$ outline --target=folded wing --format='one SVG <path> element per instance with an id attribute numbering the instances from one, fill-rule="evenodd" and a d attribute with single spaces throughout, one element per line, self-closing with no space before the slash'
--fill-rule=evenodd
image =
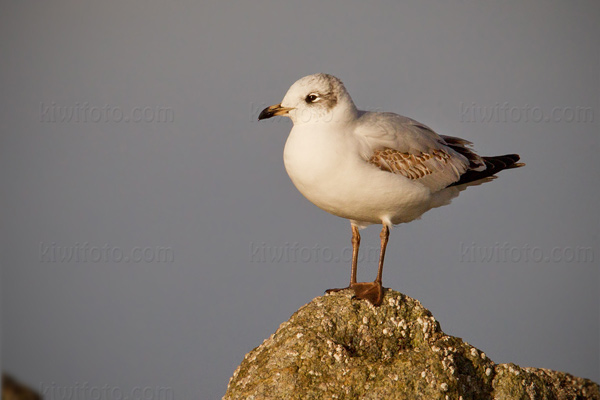
<path id="1" fill-rule="evenodd" d="M 450 186 L 471 182 L 491 176 L 503 169 L 519 167 L 524 164 L 517 163 L 519 156 L 514 154 L 492 157 L 481 157 L 469 148 L 471 144 L 469 141 L 456 137 L 439 135 L 427 126 L 409 118 L 392 113 L 363 112 L 358 120 L 354 133 L 359 138 L 361 156 L 368 162 L 382 170 L 401 175 L 424 185 L 434 192 Z"/>

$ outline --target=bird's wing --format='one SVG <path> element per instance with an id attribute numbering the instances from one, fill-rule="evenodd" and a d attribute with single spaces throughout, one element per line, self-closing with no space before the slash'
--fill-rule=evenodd
<path id="1" fill-rule="evenodd" d="M 442 189 L 460 180 L 461 175 L 472 169 L 485 168 L 482 159 L 468 148 L 469 142 L 458 138 L 440 136 L 427 126 L 409 118 L 393 113 L 385 113 L 365 112 L 358 118 L 354 133 L 359 140 L 361 156 L 369 163 L 385 171 L 402 175 L 409 179 L 419 182 L 434 192 Z"/>

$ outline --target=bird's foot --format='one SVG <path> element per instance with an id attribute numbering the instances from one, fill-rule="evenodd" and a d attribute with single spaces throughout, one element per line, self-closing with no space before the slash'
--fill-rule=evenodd
<path id="1" fill-rule="evenodd" d="M 332 293 L 352 288 L 354 291 L 354 297 L 363 300 L 367 300 L 375 306 L 379 306 L 382 302 L 383 298 L 383 288 L 380 282 L 360 282 L 358 283 L 352 283 L 349 287 L 343 288 L 338 288 L 330 289 L 326 290 L 326 293 Z"/>
<path id="2" fill-rule="evenodd" d="M 359 299 L 367 300 L 375 306 L 381 305 L 383 298 L 383 288 L 380 282 L 360 282 L 354 284 L 351 286 L 355 293 L 355 297 Z"/>

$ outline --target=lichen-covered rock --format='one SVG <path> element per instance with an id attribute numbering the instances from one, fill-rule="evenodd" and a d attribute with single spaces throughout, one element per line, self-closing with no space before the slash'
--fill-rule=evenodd
<path id="1" fill-rule="evenodd" d="M 224 400 L 242 399 L 249 400 L 274 399 L 464 399 L 600 399 L 600 387 L 592 381 L 545 369 L 521 368 L 512 364 L 496 364 L 481 351 L 458 338 L 444 334 L 430 312 L 416 300 L 394 291 L 386 290 L 383 305 L 374 308 L 370 303 L 352 298 L 352 291 L 346 290 L 317 298 L 301 308 L 270 337 L 247 355 L 230 380 Z"/>

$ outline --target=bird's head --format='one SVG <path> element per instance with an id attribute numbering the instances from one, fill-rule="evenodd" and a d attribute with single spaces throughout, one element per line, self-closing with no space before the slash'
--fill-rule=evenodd
<path id="1" fill-rule="evenodd" d="M 341 81 L 337 78 L 331 75 L 320 73 L 301 78 L 292 85 L 284 97 L 281 103 L 265 108 L 259 115 L 258 120 L 266 119 L 277 115 L 288 116 L 295 125 L 321 123 L 343 123 L 356 118 L 357 110 L 352 100 Z"/>

